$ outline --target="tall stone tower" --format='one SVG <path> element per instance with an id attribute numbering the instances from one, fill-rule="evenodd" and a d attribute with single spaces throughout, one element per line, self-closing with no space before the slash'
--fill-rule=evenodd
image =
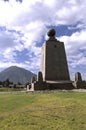
<path id="1" fill-rule="evenodd" d="M 55 38 L 55 31 L 56 30 L 52 29 L 46 34 L 49 36 L 49 39 L 44 43 L 42 47 L 42 50 L 41 55 L 42 53 L 41 62 L 41 71 L 43 76 L 43 80 L 45 81 L 49 80 L 50 81 L 65 81 L 70 80 L 70 78 L 68 68 L 66 55 L 64 45 L 64 43 L 59 41 Z"/>

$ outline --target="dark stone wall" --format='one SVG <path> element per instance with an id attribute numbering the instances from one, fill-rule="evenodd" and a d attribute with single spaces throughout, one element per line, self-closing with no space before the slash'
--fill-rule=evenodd
<path id="1" fill-rule="evenodd" d="M 34 90 L 71 90 L 75 88 L 73 84 L 71 83 L 73 82 L 68 83 L 62 82 L 64 83 L 53 83 L 55 84 L 49 83 L 44 82 L 42 83 L 37 82 L 35 83 L 34 84 Z"/>

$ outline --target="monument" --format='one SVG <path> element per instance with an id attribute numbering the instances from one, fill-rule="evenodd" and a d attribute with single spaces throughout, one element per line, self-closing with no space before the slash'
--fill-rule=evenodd
<path id="1" fill-rule="evenodd" d="M 43 75 L 43 79 L 44 81 L 48 80 L 52 81 L 63 80 L 70 80 L 70 78 L 68 68 L 66 55 L 64 45 L 64 43 L 59 41 L 55 38 L 55 31 L 56 30 L 53 29 L 49 30 L 49 31 L 47 35 L 49 36 L 49 39 L 43 44 L 42 49 L 41 65 L 41 71 Z"/>
<path id="2" fill-rule="evenodd" d="M 55 38 L 55 35 L 56 33 L 54 29 L 50 29 L 47 34 L 49 38 L 47 41 L 46 40 L 42 47 L 41 56 L 41 62 L 40 71 L 39 71 L 37 76 L 37 80 L 33 79 L 31 83 L 29 88 L 30 88 L 30 90 L 49 90 L 60 89 L 64 89 L 71 90 L 69 89 L 79 88 L 77 84 L 80 83 L 80 86 L 84 87 L 83 86 L 84 83 L 84 86 L 86 86 L 86 82 L 83 83 L 81 75 L 78 71 L 75 75 L 75 81 L 71 81 L 70 78 L 68 67 L 66 55 L 65 50 L 64 43 L 59 41 Z M 29 89 L 27 90 L 29 91 Z"/>

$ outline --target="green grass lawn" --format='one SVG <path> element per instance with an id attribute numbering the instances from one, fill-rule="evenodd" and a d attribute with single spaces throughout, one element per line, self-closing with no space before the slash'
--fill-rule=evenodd
<path id="1" fill-rule="evenodd" d="M 86 130 L 86 93 L 78 92 L 56 92 L 52 93 L 53 92 L 49 93 L 27 94 L 10 94 L 0 95 L 0 130 Z"/>
<path id="2" fill-rule="evenodd" d="M 11 88 L 7 87 L 6 89 L 6 87 L 2 87 L 1 89 L 0 87 L 0 92 L 6 92 L 19 91 L 24 91 L 26 89 L 22 88 Z"/>

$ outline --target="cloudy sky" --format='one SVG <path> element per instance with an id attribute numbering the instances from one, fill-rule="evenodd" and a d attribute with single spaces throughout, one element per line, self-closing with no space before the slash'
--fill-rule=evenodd
<path id="1" fill-rule="evenodd" d="M 71 77 L 71 78 L 74 77 L 74 73 L 78 71 L 82 73 L 83 79 L 86 79 L 86 0 L 0 0 L 0 71 L 10 66 L 14 66 L 15 65 L 29 70 L 35 73 L 39 72 L 40 61 L 40 57 L 41 47 L 43 43 L 47 38 L 46 34 L 47 32 L 50 28 L 54 28 L 57 32 L 56 36 L 58 40 L 62 41 L 64 42 L 66 51 L 69 69 Z"/>

